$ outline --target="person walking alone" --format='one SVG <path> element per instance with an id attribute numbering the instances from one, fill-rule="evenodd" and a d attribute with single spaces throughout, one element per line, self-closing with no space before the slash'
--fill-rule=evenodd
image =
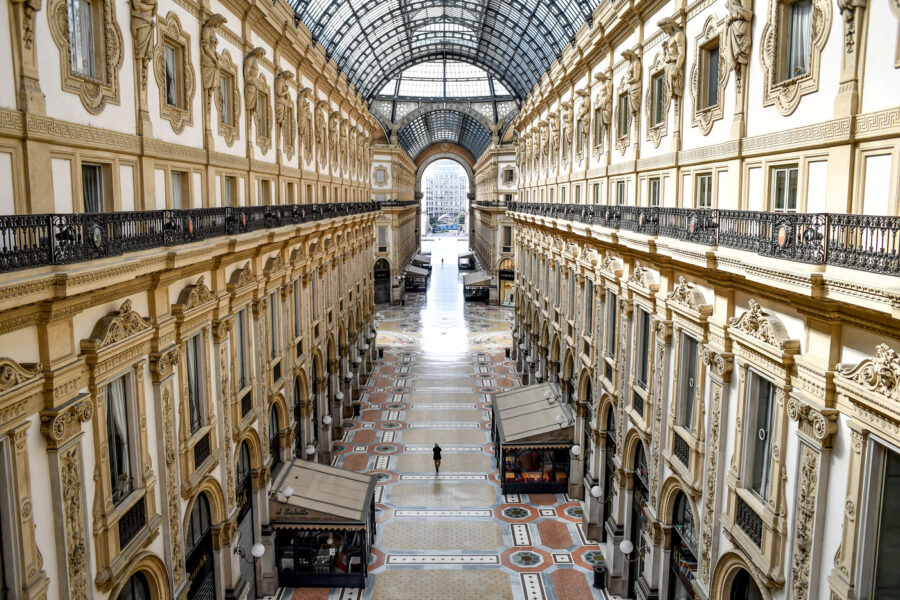
<path id="1" fill-rule="evenodd" d="M 436 473 L 440 473 L 439 472 L 442 457 L 441 454 L 442 449 L 436 441 L 433 448 L 433 457 Z"/>

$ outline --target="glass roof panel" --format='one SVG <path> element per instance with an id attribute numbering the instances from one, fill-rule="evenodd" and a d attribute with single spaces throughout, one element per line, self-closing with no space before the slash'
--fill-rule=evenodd
<path id="1" fill-rule="evenodd" d="M 488 98 L 492 96 L 491 79 L 487 72 L 479 67 L 465 62 L 450 60 L 439 60 L 419 63 L 408 68 L 399 74 L 400 85 L 397 95 L 401 97 L 418 97 L 436 99 L 452 98 L 456 99 L 467 98 Z M 394 96 L 396 89 L 394 85 L 396 80 L 392 79 L 383 87 L 377 97 L 382 98 Z M 501 96 L 501 100 L 513 99 L 506 88 L 494 80 L 494 94 Z"/>

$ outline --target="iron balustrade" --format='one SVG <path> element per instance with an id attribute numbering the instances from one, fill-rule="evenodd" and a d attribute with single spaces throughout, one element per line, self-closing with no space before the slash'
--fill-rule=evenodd
<path id="1" fill-rule="evenodd" d="M 146 524 L 146 519 L 145 500 L 142 496 L 137 502 L 124 513 L 117 523 L 119 538 L 119 545 L 120 551 L 124 550 L 134 537 L 143 529 Z"/>
<path id="2" fill-rule="evenodd" d="M 689 446 L 685 440 L 678 434 L 674 434 L 673 441 L 673 454 L 684 466 L 689 467 L 689 459 L 690 451 Z"/>
<path id="3" fill-rule="evenodd" d="M 194 458 L 194 468 L 198 469 L 211 454 L 211 446 L 210 435 L 208 432 L 197 441 L 193 448 Z"/>
<path id="4" fill-rule="evenodd" d="M 120 255 L 130 252 L 173 246 L 259 230 L 377 211 L 382 205 L 374 201 L 358 203 L 260 206 L 93 213 L 0 216 L 0 273 L 51 265 L 70 264 Z"/>
<path id="5" fill-rule="evenodd" d="M 761 518 L 739 495 L 736 499 L 736 523 L 758 547 L 761 547 L 763 523 Z"/>
<path id="6" fill-rule="evenodd" d="M 803 213 L 631 206 L 547 204 L 512 201 L 507 203 L 509 211 L 579 222 L 655 236 L 667 237 L 712 247 L 732 248 L 770 257 L 810 264 L 824 264 L 895 276 L 900 275 L 900 217 L 821 213 Z"/>

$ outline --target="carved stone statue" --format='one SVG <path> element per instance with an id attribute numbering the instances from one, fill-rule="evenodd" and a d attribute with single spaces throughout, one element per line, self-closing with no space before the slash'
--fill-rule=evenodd
<path id="1" fill-rule="evenodd" d="M 579 90 L 578 94 L 581 98 L 578 109 L 576 119 L 578 124 L 579 130 L 576 147 L 576 152 L 580 154 L 584 152 L 590 132 L 590 115 L 588 107 L 588 92 L 585 90 Z"/>
<path id="2" fill-rule="evenodd" d="M 244 84 L 244 92 L 248 129 L 255 122 L 258 109 L 259 79 L 259 70 L 258 61 L 265 53 L 264 48 L 256 47 L 245 57 L 243 68 Z M 261 133 L 257 130 L 257 134 Z"/>
<path id="3" fill-rule="evenodd" d="M 678 100 L 682 99 L 684 88 L 684 68 L 686 45 L 686 37 L 682 30 L 672 18 L 667 17 L 658 22 L 659 27 L 669 36 L 664 45 L 665 59 L 665 87 L 667 103 L 674 98 Z"/>
<path id="4" fill-rule="evenodd" d="M 742 75 L 742 68 L 748 64 L 750 56 L 751 42 L 751 24 L 753 13 L 751 9 L 744 8 L 741 0 L 726 0 L 726 6 L 728 13 L 725 18 L 725 29 L 722 55 L 727 71 L 734 70 L 737 89 L 740 93 Z"/>
<path id="5" fill-rule="evenodd" d="M 349 132 L 349 141 L 348 160 L 351 176 L 355 176 L 358 167 L 357 163 L 358 155 L 359 157 L 357 142 L 357 131 L 355 128 L 351 128 Z"/>
<path id="6" fill-rule="evenodd" d="M 157 0 L 132 0 L 131 21 L 131 28 L 133 39 L 134 53 L 140 69 L 140 80 L 141 90 L 146 92 L 148 78 L 149 66 L 154 50 L 154 33 L 156 26 L 155 21 L 158 7 Z"/>
<path id="7" fill-rule="evenodd" d="M 327 103 L 323 101 L 319 101 L 316 106 L 315 136 L 316 146 L 318 150 L 318 156 L 319 164 L 323 167 L 327 165 L 328 157 L 327 130 Z"/>
<path id="8" fill-rule="evenodd" d="M 219 56 L 216 50 L 217 44 L 217 31 L 219 26 L 226 22 L 226 17 L 217 13 L 209 16 L 201 29 L 200 43 L 201 49 L 200 60 L 202 83 L 206 114 L 210 115 L 211 102 L 214 94 L 219 85 Z"/>
<path id="9" fill-rule="evenodd" d="M 339 121 L 340 115 L 337 111 L 333 111 L 329 117 L 328 128 L 329 152 L 332 168 L 336 170 L 339 165 L 339 154 L 338 156 L 339 148 Z"/>
<path id="10" fill-rule="evenodd" d="M 289 82 L 294 78 L 294 74 L 286 69 L 277 74 L 275 81 L 275 119 L 281 132 L 282 140 L 282 149 L 288 157 L 292 156 L 294 151 L 296 134 L 295 129 L 293 103 Z"/>
<path id="11" fill-rule="evenodd" d="M 595 74 L 595 79 L 599 85 L 599 91 L 596 97 L 594 107 L 599 110 L 599 116 L 603 131 L 606 132 L 611 124 L 613 97 L 613 89 L 612 78 L 602 71 Z"/>
<path id="12" fill-rule="evenodd" d="M 342 119 L 340 126 L 340 163 L 342 171 L 346 171 L 348 163 L 349 143 L 349 119 Z"/>
<path id="13" fill-rule="evenodd" d="M 298 95 L 298 122 L 300 142 L 304 160 L 307 162 L 312 162 L 312 129 L 313 127 L 311 110 L 307 98 L 311 92 L 311 88 L 303 88 Z"/>
<path id="14" fill-rule="evenodd" d="M 641 104 L 641 74 L 642 70 L 640 57 L 632 49 L 627 49 L 622 52 L 622 56 L 629 62 L 627 73 L 624 80 L 629 100 L 629 110 L 632 114 L 633 123 L 639 122 L 637 120 Z"/>
<path id="15" fill-rule="evenodd" d="M 560 127 L 557 113 L 551 113 L 547 126 L 549 130 L 550 146 L 550 163 L 551 167 L 556 165 L 559 158 L 560 146 Z"/>
<path id="16" fill-rule="evenodd" d="M 545 171 L 549 157 L 550 152 L 549 137 L 549 126 L 547 122 L 542 120 L 539 125 L 540 127 L 540 140 L 541 144 L 540 157 L 541 169 Z"/>
<path id="17" fill-rule="evenodd" d="M 562 103 L 561 108 L 560 122 L 562 151 L 562 157 L 565 164 L 568 164 L 571 152 L 572 144 L 572 133 L 573 129 L 572 114 L 572 105 L 567 101 Z"/>

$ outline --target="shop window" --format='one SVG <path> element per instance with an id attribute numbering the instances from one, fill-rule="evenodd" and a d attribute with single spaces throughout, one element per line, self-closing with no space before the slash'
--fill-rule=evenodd
<path id="1" fill-rule="evenodd" d="M 673 511 L 672 525 L 672 544 L 670 556 L 669 598 L 673 600 L 691 600 L 695 597 L 693 583 L 697 567 L 697 544 L 696 529 L 691 509 L 686 494 L 678 492 Z"/>
<path id="2" fill-rule="evenodd" d="M 764 503 L 768 499 L 771 464 L 775 389 L 773 384 L 751 369 L 748 373 L 746 412 L 745 419 L 747 435 L 745 437 L 744 467 L 745 485 L 759 496 Z"/>

